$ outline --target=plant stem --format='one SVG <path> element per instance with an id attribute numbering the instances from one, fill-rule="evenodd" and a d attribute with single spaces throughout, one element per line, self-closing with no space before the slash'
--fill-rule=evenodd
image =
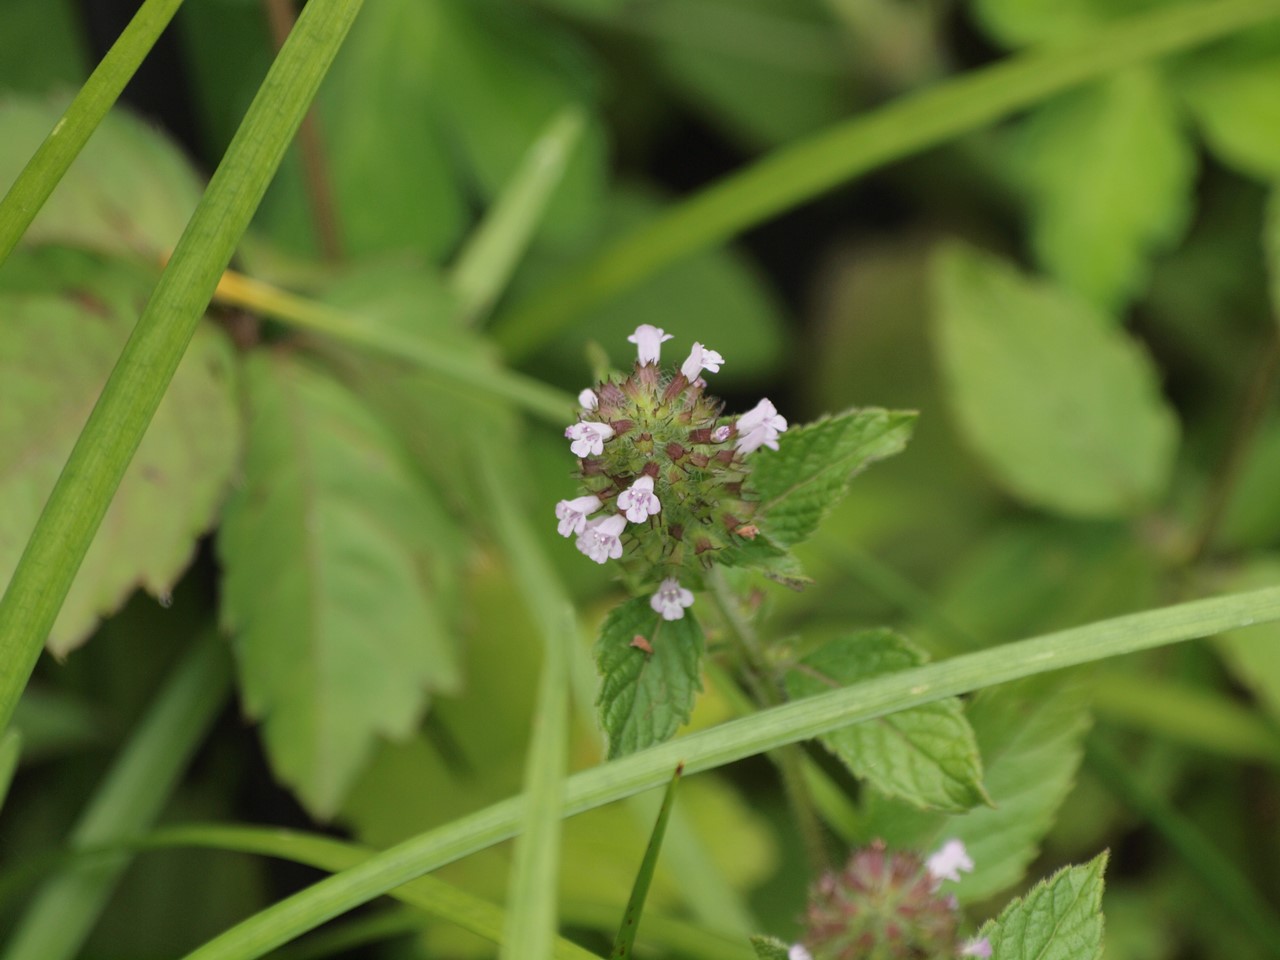
<path id="1" fill-rule="evenodd" d="M 717 606 L 737 642 L 742 678 L 760 707 L 775 707 L 785 702 L 775 682 L 762 644 L 752 624 L 741 614 L 736 598 L 719 570 L 714 568 L 708 577 Z M 816 877 L 826 870 L 829 865 L 825 833 L 804 773 L 802 748 L 793 743 L 768 753 L 777 767 L 803 843 L 811 874 Z"/>

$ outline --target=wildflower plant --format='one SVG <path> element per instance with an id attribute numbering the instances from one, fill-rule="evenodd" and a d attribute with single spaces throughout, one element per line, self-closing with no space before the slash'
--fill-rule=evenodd
<path id="1" fill-rule="evenodd" d="M 579 394 L 579 419 L 564 431 L 577 462 L 577 494 L 555 504 L 557 528 L 591 562 L 611 565 L 632 595 L 606 619 L 596 651 L 603 682 L 599 706 L 613 757 L 671 737 L 692 708 L 705 641 L 696 612 L 696 595 L 708 589 L 719 567 L 752 571 L 798 590 L 808 581 L 790 548 L 808 537 L 846 489 L 852 476 L 871 462 L 899 452 L 908 440 L 914 413 L 862 408 L 793 429 L 767 397 L 743 414 L 731 414 L 712 392 L 704 375 L 718 373 L 726 360 L 721 353 L 697 341 L 677 369 L 663 369 L 661 348 L 673 335 L 651 324 L 641 324 L 628 339 L 638 350 L 630 372 L 610 375 Z"/>

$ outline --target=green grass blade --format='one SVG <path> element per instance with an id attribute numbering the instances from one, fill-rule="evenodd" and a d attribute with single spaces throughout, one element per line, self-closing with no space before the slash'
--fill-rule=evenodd
<path id="1" fill-rule="evenodd" d="M 134 17 L 81 88 L 72 102 L 0 202 L 0 265 L 5 261 L 98 125 L 114 103 L 181 4 L 182 0 L 147 0 Z"/>
<path id="2" fill-rule="evenodd" d="M 1280 587 L 1276 587 L 1191 602 L 1060 631 L 896 673 L 767 710 L 645 750 L 569 777 L 566 785 L 565 812 L 571 816 L 663 784 L 669 772 L 683 757 L 688 774 L 711 769 L 851 724 L 1011 680 L 1210 635 L 1239 626 L 1280 620 Z M 349 870 L 324 880 L 256 914 L 188 955 L 188 960 L 251 960 L 332 918 L 431 870 L 516 835 L 524 802 L 517 796 L 410 839 Z"/>
<path id="3" fill-rule="evenodd" d="M 17 730 L 11 730 L 0 736 L 0 810 L 2 808 L 18 764 L 21 754 L 21 736 Z"/>
<path id="4" fill-rule="evenodd" d="M 174 252 L 82 432 L 48 500 L 0 604 L 0 730 L 6 728 L 81 561 L 230 258 L 363 0 L 315 0 L 307 5 L 258 92 Z"/>
<path id="5" fill-rule="evenodd" d="M 692 253 L 723 242 L 746 229 L 871 170 L 982 127 L 1061 92 L 1130 65 L 1207 42 L 1280 16 L 1280 0 L 1212 0 L 1183 4 L 1115 22 L 1073 42 L 1014 56 L 901 98 L 779 150 L 703 190 L 520 304 L 495 327 L 495 334 L 509 359 L 522 360 L 587 310 Z"/>
<path id="6" fill-rule="evenodd" d="M 211 633 L 199 640 L 173 673 L 138 726 L 80 818 L 70 837 L 71 848 L 80 850 L 100 846 L 134 835 L 152 824 L 228 696 L 232 685 L 229 658 L 220 639 Z M 40 889 L 19 922 L 5 952 L 5 960 L 61 960 L 75 955 L 92 929 L 130 859 L 125 852 L 55 876 Z"/>
<path id="7" fill-rule="evenodd" d="M 269 960 L 322 960 L 390 939 L 408 936 L 421 930 L 426 922 L 420 912 L 407 908 L 398 908 L 349 920 L 344 925 L 323 930 L 301 942 L 271 953 Z"/>
<path id="8" fill-rule="evenodd" d="M 585 128 L 586 117 L 577 106 L 564 109 L 553 118 L 529 149 L 514 176 L 483 221 L 468 240 L 452 270 L 450 280 L 459 302 L 459 311 L 466 323 L 477 323 L 486 315 L 505 288 L 565 170 Z"/>
<path id="9" fill-rule="evenodd" d="M 637 873 L 620 928 L 615 938 L 611 954 L 612 960 L 621 960 L 632 955 L 635 942 L 649 889 L 654 875 L 683 766 L 678 765 L 669 781 L 658 816 L 645 852 L 641 866 Z"/>
<path id="10" fill-rule="evenodd" d="M 1133 775 L 1125 758 L 1097 737 L 1092 737 L 1087 748 L 1086 759 L 1091 770 L 1100 776 L 1113 793 L 1159 833 L 1201 882 L 1206 894 L 1217 900 L 1222 911 L 1235 917 L 1241 929 L 1247 931 L 1262 949 L 1262 955 L 1280 956 L 1280 920 L 1275 911 L 1240 872 L 1236 864 L 1214 844 L 1206 834 L 1162 797 L 1150 790 Z"/>
<path id="11" fill-rule="evenodd" d="M 569 649 L 578 628 L 572 607 L 567 602 L 503 479 L 514 474 L 500 460 L 501 452 L 482 440 L 475 450 L 494 511 L 494 528 L 510 560 L 519 587 L 543 637 L 544 659 L 525 772 L 526 802 L 521 815 L 522 832 L 514 853 L 505 939 L 499 956 L 506 960 L 543 960 L 549 956 L 557 925 L 556 894 L 558 883 L 560 829 L 568 748 L 569 697 Z"/>

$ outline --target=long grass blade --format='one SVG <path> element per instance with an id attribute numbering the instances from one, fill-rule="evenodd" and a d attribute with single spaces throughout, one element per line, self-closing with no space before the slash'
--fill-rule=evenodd
<path id="1" fill-rule="evenodd" d="M 80 89 L 77 95 L 0 202 L 0 265 L 6 260 L 74 160 L 121 93 L 180 6 L 183 0 L 147 0 Z"/>
<path id="2" fill-rule="evenodd" d="M 1115 22 L 1073 42 L 1022 54 L 906 96 L 781 149 L 702 190 L 515 307 L 493 330 L 508 359 L 522 360 L 589 309 L 694 252 L 724 242 L 747 229 L 869 171 L 977 129 L 1069 89 L 1132 64 L 1202 44 L 1280 16 L 1280 0 L 1215 0 L 1187 3 Z"/>
<path id="3" fill-rule="evenodd" d="M 781 706 L 673 741 L 574 775 L 567 780 L 564 811 L 570 816 L 660 785 L 683 757 L 687 774 L 706 770 L 879 716 L 1016 679 L 1211 635 L 1236 627 L 1280 620 L 1279 587 L 1201 600 L 1107 620 L 1004 645 L 882 677 Z M 252 960 L 326 921 L 431 870 L 516 835 L 524 802 L 517 796 L 401 843 L 355 868 L 326 879 L 254 915 L 188 955 L 188 960 Z"/>
<path id="4" fill-rule="evenodd" d="M 632 955 L 639 926 L 662 846 L 683 766 L 678 764 L 669 782 L 649 841 L 640 868 L 637 873 L 620 928 L 615 938 L 611 954 L 611 960 L 621 960 Z"/>
<path id="5" fill-rule="evenodd" d="M 80 564 L 226 266 L 363 0 L 312 0 L 303 11 L 294 30 L 265 79 L 176 248 L 82 432 L 46 504 L 0 604 L 0 730 L 5 729 Z"/>
<path id="6" fill-rule="evenodd" d="M 468 240 L 452 270 L 450 280 L 459 302 L 459 312 L 466 323 L 476 323 L 483 319 L 505 288 L 537 225 L 564 173 L 585 128 L 586 119 L 582 110 L 575 106 L 566 108 L 556 115 L 530 147 L 514 176 L 483 221 Z"/>
<path id="7" fill-rule="evenodd" d="M 128 838 L 151 826 L 230 693 L 231 675 L 228 655 L 219 638 L 211 634 L 200 639 L 170 677 L 118 757 L 71 833 L 70 846 L 80 851 Z M 92 929 L 131 858 L 126 852 L 65 871 L 42 886 L 16 927 L 4 956 L 6 960 L 62 960 L 75 955 Z"/>

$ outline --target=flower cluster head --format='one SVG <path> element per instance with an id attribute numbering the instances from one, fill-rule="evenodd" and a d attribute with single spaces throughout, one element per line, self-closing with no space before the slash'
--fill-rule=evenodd
<path id="1" fill-rule="evenodd" d="M 637 359 L 629 375 L 614 375 L 579 393 L 580 418 L 564 432 L 578 463 L 579 496 L 558 502 L 555 509 L 560 535 L 575 538 L 578 551 L 599 564 L 617 560 L 620 571 L 635 587 L 651 591 L 650 607 L 666 620 L 682 619 L 706 568 L 759 534 L 752 521 L 758 505 L 750 487 L 751 455 L 762 446 L 778 450 L 778 438 L 788 424 L 767 399 L 740 417 L 724 416 L 722 402 L 707 394 L 703 372 L 717 373 L 726 361 L 720 353 L 696 342 L 676 372 L 661 369 L 662 344 L 673 338 L 661 328 L 644 323 L 627 339 L 637 347 Z"/>
<path id="2" fill-rule="evenodd" d="M 890 852 L 881 840 L 853 854 L 844 869 L 824 874 L 811 889 L 802 940 L 791 948 L 788 960 L 957 960 L 961 958 L 990 958 L 992 949 L 986 938 L 962 940 L 959 933 L 961 918 L 955 896 L 943 890 L 946 883 L 958 881 L 960 872 L 972 871 L 973 864 L 960 840 L 950 840 L 926 860 L 911 852 Z"/>

